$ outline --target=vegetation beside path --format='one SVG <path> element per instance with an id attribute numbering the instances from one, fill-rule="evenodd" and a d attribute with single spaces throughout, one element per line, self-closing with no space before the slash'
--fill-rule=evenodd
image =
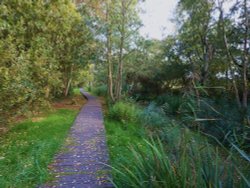
<path id="1" fill-rule="evenodd" d="M 105 122 L 109 149 L 115 187 L 134 187 L 138 188 L 151 187 L 177 188 L 206 187 L 249 187 L 249 163 L 242 153 L 237 153 L 236 151 L 217 144 L 197 132 L 192 131 L 173 119 L 168 118 L 155 107 L 151 106 L 142 108 L 134 103 L 127 102 L 119 102 L 110 106 L 106 114 L 106 118 Z"/>
<path id="2" fill-rule="evenodd" d="M 78 100 L 65 98 L 62 103 L 60 99 L 78 91 L 73 88 L 82 86 L 101 96 L 106 97 L 109 102 L 107 106 L 108 112 L 105 118 L 115 185 L 122 188 L 135 187 L 151 188 L 168 187 L 240 188 L 250 187 L 250 57 L 249 43 L 250 39 L 250 2 L 245 0 L 177 0 L 172 21 L 177 26 L 175 32 L 159 39 L 143 36 L 140 31 L 145 22 L 141 18 L 145 1 L 133 0 L 81 0 L 35 0 L 0 0 L 0 137 L 0 187 L 30 187 L 41 182 L 48 177 L 45 167 L 49 162 L 64 138 L 76 114 Z M 39 112 L 50 107 L 60 109 L 41 115 Z M 13 126 L 13 122 L 18 122 L 36 113 L 36 117 Z M 158 6 L 160 2 L 154 1 L 153 6 Z M 153 22 L 160 22 L 166 18 L 159 20 Z"/>
<path id="3" fill-rule="evenodd" d="M 3 188 L 8 187 L 27 188 L 33 187 L 46 181 L 49 177 L 48 170 L 47 168 L 53 158 L 53 157 L 60 147 L 64 142 L 68 132 L 78 112 L 79 107 L 84 103 L 83 96 L 76 96 L 72 98 L 61 99 L 61 100 L 53 103 L 53 108 L 51 111 L 24 121 L 13 126 L 7 134 L 3 135 L 0 140 L 1 149 L 0 147 L 0 187 Z M 80 94 L 77 91 L 74 93 Z"/>

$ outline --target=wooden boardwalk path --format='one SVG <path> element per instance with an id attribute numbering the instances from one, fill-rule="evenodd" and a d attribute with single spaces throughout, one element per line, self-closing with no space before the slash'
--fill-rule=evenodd
<path id="1" fill-rule="evenodd" d="M 109 181 L 110 175 L 110 169 L 104 164 L 108 164 L 108 154 L 105 135 L 105 131 L 103 123 L 103 116 L 100 102 L 97 99 L 81 89 L 82 94 L 88 99 L 88 101 L 81 110 L 76 119 L 72 127 L 65 144 L 61 151 L 56 155 L 54 161 L 50 166 L 51 172 L 55 178 L 50 182 L 49 182 L 39 187 L 43 188 L 108 188 L 113 187 Z"/>

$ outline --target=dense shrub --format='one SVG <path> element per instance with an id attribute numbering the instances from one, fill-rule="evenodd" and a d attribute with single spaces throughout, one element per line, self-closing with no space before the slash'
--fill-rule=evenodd
<path id="1" fill-rule="evenodd" d="M 193 101 L 192 97 L 183 96 L 178 94 L 179 95 L 171 94 L 167 94 L 169 93 L 157 97 L 155 101 L 158 106 L 161 106 L 165 113 L 169 116 L 173 116 L 180 115 L 184 113 L 190 113 L 193 111 L 189 108 L 191 107 L 188 105 L 193 103 Z"/>
<path id="2" fill-rule="evenodd" d="M 223 187 L 232 188 L 237 186 L 243 188 L 249 186 L 247 179 L 249 175 L 239 171 L 236 163 L 233 163 L 233 159 L 229 156 L 227 162 L 220 158 L 217 150 L 212 148 L 207 142 L 194 139 L 188 130 L 180 130 L 172 129 L 176 132 L 171 136 L 174 140 L 170 143 L 159 140 L 153 140 L 149 141 L 145 140 L 147 147 L 142 149 L 140 146 L 131 148 L 132 158 L 126 159 L 124 158 L 120 165 L 114 169 L 114 175 L 117 180 L 115 183 L 117 187 L 127 187 L 140 188 L 149 187 L 156 188 L 160 187 L 169 188 L 181 188 L 202 187 L 206 188 L 215 187 Z M 171 131 L 167 134 L 172 134 Z"/>
<path id="3" fill-rule="evenodd" d="M 209 143 L 205 138 L 194 132 L 184 126 L 188 121 L 184 121 L 182 126 L 178 125 L 175 120 L 170 121 L 167 116 L 162 106 L 157 106 L 156 103 L 151 103 L 143 110 L 138 110 L 138 106 L 131 102 L 126 102 L 122 101 L 115 104 L 110 108 L 109 117 L 120 122 L 137 122 L 136 124 L 148 127 L 147 131 L 153 136 L 151 141 L 146 140 L 137 146 L 133 145 L 129 150 L 132 154 L 127 157 L 120 157 L 118 162 L 113 167 L 113 174 L 116 187 L 131 187 L 140 188 L 149 187 L 156 188 L 161 187 L 172 188 L 211 187 L 225 187 L 230 188 L 237 187 L 244 188 L 249 186 L 249 170 L 249 166 L 245 165 L 250 158 L 236 145 L 231 151 L 223 147 L 219 149 Z M 182 103 L 178 102 L 170 104 L 178 104 L 179 111 L 183 114 L 193 116 L 189 120 L 196 121 L 200 115 L 207 115 L 198 110 L 193 100 L 187 100 Z M 209 110 L 211 106 L 203 101 L 200 108 Z M 235 153 L 236 149 L 239 154 L 243 156 L 246 160 L 239 159 Z M 215 115 L 217 113 L 215 109 L 211 109 L 208 113 Z M 223 156 L 219 154 L 221 149 L 224 149 Z M 203 126 L 201 122 L 199 126 Z"/>
<path id="4" fill-rule="evenodd" d="M 71 81 L 78 75 L 79 57 L 84 51 L 83 44 L 85 44 L 88 29 L 84 23 L 80 14 L 70 0 L 64 1 L 42 1 L 44 0 L 28 1 L 2 0 L 0 4 L 0 94 L 0 124 L 5 124 L 13 116 L 36 110 L 40 107 L 45 105 L 53 98 L 67 92 L 73 82 Z"/>
<path id="5" fill-rule="evenodd" d="M 140 120 L 141 124 L 146 125 L 144 126 L 157 127 L 163 127 L 169 123 L 169 120 L 162 109 L 156 106 L 156 104 L 152 102 L 141 112 L 140 116 Z"/>
<path id="6" fill-rule="evenodd" d="M 103 86 L 98 86 L 92 89 L 93 94 L 97 96 L 106 96 L 107 94 L 107 86 L 105 85 L 101 85 Z"/>
<path id="7" fill-rule="evenodd" d="M 109 118 L 122 122 L 135 122 L 139 121 L 139 116 L 141 112 L 140 108 L 134 104 L 133 103 L 120 101 L 120 102 L 115 103 L 109 110 L 109 115 L 108 113 Z"/>
<path id="8" fill-rule="evenodd" d="M 224 144 L 229 146 L 233 143 L 249 150 L 249 142 L 248 135 L 250 135 L 250 129 L 246 126 L 244 127 L 242 123 L 242 117 L 241 113 L 237 107 L 234 102 L 227 98 L 220 98 L 215 99 L 207 97 L 201 96 L 199 100 L 199 104 L 194 96 L 190 95 L 184 96 L 168 94 L 160 96 L 155 100 L 157 105 L 155 108 L 162 109 L 165 113 L 167 117 L 171 117 L 180 121 L 190 128 L 194 130 L 198 130 L 203 132 L 214 137 L 219 141 Z"/>
<path id="9" fill-rule="evenodd" d="M 232 143 L 237 145 L 248 150 L 249 150 L 249 145 L 250 141 L 248 137 L 249 137 L 250 133 L 250 127 L 243 125 L 242 119 L 243 119 L 241 111 L 235 106 L 234 102 L 230 101 L 231 100 L 221 98 L 220 100 L 215 100 L 207 98 L 203 98 L 201 101 L 200 111 L 197 112 L 197 118 L 204 120 L 204 121 L 199 122 L 199 126 L 202 131 L 217 138 L 221 142 L 226 145 L 230 146 Z"/>

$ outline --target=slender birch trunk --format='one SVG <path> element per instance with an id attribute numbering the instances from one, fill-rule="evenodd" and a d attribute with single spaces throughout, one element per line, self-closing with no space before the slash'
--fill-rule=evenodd
<path id="1" fill-rule="evenodd" d="M 111 37 L 112 33 L 110 19 L 110 1 L 108 0 L 107 3 L 106 17 L 107 29 L 107 40 L 106 44 L 107 52 L 106 56 L 107 60 L 108 70 L 108 95 L 112 102 L 114 102 L 115 101 L 113 91 L 113 76 L 111 56 L 112 50 L 112 46 Z"/>

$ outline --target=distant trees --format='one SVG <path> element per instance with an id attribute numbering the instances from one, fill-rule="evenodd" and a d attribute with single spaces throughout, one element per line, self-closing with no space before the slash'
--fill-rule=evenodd
<path id="1" fill-rule="evenodd" d="M 234 88 L 232 92 L 234 93 L 236 101 L 244 117 L 244 121 L 249 122 L 247 113 L 249 83 L 249 60 L 250 52 L 249 48 L 250 36 L 249 28 L 250 24 L 249 20 L 250 6 L 247 1 L 236 1 L 230 7 L 229 12 L 225 13 L 225 4 L 229 2 L 225 0 L 214 1 L 212 0 L 199 0 L 195 1 L 185 0 L 180 0 L 178 6 L 178 10 L 179 32 L 176 38 L 178 50 L 176 52 L 182 60 L 182 63 L 191 65 L 190 73 L 193 77 L 195 82 L 194 88 L 197 95 L 199 91 L 196 88 L 200 86 L 208 89 L 217 86 L 221 86 L 225 85 L 228 93 L 232 93 L 230 88 Z"/>
<path id="2" fill-rule="evenodd" d="M 86 3 L 92 10 L 92 16 L 94 11 L 95 18 L 94 22 L 98 23 L 98 28 L 94 25 L 94 29 L 98 29 L 100 31 L 96 32 L 96 36 L 102 45 L 100 46 L 105 54 L 101 58 L 100 56 L 101 61 L 105 61 L 105 65 L 101 66 L 101 69 L 106 68 L 106 75 L 107 79 L 106 83 L 108 87 L 107 92 L 109 97 L 111 101 L 115 102 L 121 99 L 122 90 L 124 81 L 124 65 L 126 61 L 126 56 L 131 52 L 132 48 L 131 44 L 133 43 L 132 38 L 137 35 L 140 23 L 136 10 L 137 0 L 106 0 L 101 3 L 96 2 L 94 7 L 91 1 L 87 1 Z"/>
<path id="3" fill-rule="evenodd" d="M 249 79 L 250 79 L 249 74 L 249 67 L 250 45 L 250 4 L 246 1 L 236 2 L 233 6 L 229 15 L 225 15 L 223 8 L 225 1 L 221 0 L 218 4 L 218 9 L 220 14 L 218 23 L 219 23 L 220 32 L 222 33 L 221 36 L 224 46 L 224 50 L 228 61 L 229 61 L 228 67 L 231 72 L 236 99 L 239 107 L 244 115 L 245 119 L 249 125 L 248 112 L 248 101 Z M 235 74 L 238 74 L 238 80 L 235 75 Z M 234 21 L 236 17 L 236 21 Z"/>
<path id="4" fill-rule="evenodd" d="M 178 33 L 161 41 L 153 40 L 146 40 L 139 37 L 133 42 L 134 48 L 129 54 L 127 49 L 122 52 L 130 55 L 126 59 L 123 69 L 125 73 L 123 78 L 124 86 L 124 91 L 134 95 L 154 95 L 158 95 L 174 88 L 182 92 L 189 92 L 195 95 L 197 99 L 197 104 L 199 107 L 200 96 L 204 93 L 219 94 L 223 93 L 230 97 L 234 98 L 242 115 L 242 122 L 249 124 L 247 105 L 248 107 L 249 73 L 249 58 L 250 54 L 249 43 L 250 43 L 249 20 L 250 6 L 248 1 L 235 1 L 230 4 L 225 0 L 180 0 L 178 4 L 177 11 Z M 115 54 L 120 54 L 118 46 L 111 46 L 112 63 L 115 62 Z M 116 33 L 112 32 L 113 44 L 116 40 Z M 120 80 L 119 76 L 112 74 L 112 78 Z M 225 6 L 226 2 L 228 7 L 227 13 Z M 117 26 L 113 23 L 112 27 Z M 112 64 L 111 68 L 115 68 Z"/>
<path id="5" fill-rule="evenodd" d="M 137 4 L 137 0 L 123 0 L 119 1 L 107 1 L 106 4 L 107 9 L 106 10 L 106 19 L 107 23 L 106 28 L 107 53 L 108 73 L 108 93 L 110 98 L 113 102 L 121 99 L 123 84 L 124 80 L 123 75 L 124 70 L 125 55 L 129 53 L 130 49 L 131 40 L 131 36 L 136 34 L 137 30 L 138 20 L 137 14 L 135 9 Z"/>
<path id="6" fill-rule="evenodd" d="M 142 92 L 141 95 L 149 93 L 158 95 L 172 88 L 179 88 L 179 91 L 192 93 L 196 96 L 198 104 L 200 95 L 204 91 L 214 93 L 225 93 L 229 96 L 233 95 L 238 105 L 239 109 L 244 115 L 246 121 L 248 121 L 247 114 L 249 82 L 249 16 L 250 9 L 248 1 L 235 1 L 228 4 L 228 0 L 180 0 L 176 10 L 176 19 L 178 26 L 178 31 L 174 36 L 170 36 L 161 41 L 141 38 L 137 31 L 140 26 L 136 8 L 138 1 L 128 0 L 124 1 L 106 0 L 91 6 L 95 16 L 95 26 L 93 30 L 100 30 L 95 36 L 100 45 L 97 55 L 100 63 L 96 70 L 101 74 L 97 74 L 96 81 L 107 85 L 107 91 L 109 98 L 113 101 L 118 101 L 121 97 L 121 93 L 125 93 L 136 94 L 131 91 Z M 227 12 L 225 12 L 225 2 L 229 7 Z M 106 80 L 102 77 L 106 74 Z"/>

